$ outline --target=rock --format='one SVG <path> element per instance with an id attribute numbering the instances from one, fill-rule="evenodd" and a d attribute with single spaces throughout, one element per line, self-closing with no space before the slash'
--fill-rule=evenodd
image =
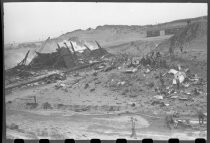
<path id="1" fill-rule="evenodd" d="M 100 84 L 102 82 L 100 81 L 96 81 L 95 84 Z"/>
<path id="2" fill-rule="evenodd" d="M 89 85 L 87 82 L 84 87 L 84 89 L 86 89 L 90 86 Z"/>
<path id="3" fill-rule="evenodd" d="M 36 109 L 34 108 L 38 107 L 38 103 L 26 103 L 26 108 L 32 109 Z"/>
<path id="4" fill-rule="evenodd" d="M 90 88 L 90 92 L 96 91 L 95 90 L 95 88 L 91 89 Z"/>
<path id="5" fill-rule="evenodd" d="M 95 72 L 94 71 L 93 76 L 97 76 L 97 74 L 99 73 Z"/>
<path id="6" fill-rule="evenodd" d="M 63 83 L 60 83 L 56 85 L 55 86 L 56 89 L 62 88 L 65 88 L 67 86 Z"/>
<path id="7" fill-rule="evenodd" d="M 15 130 L 19 129 L 19 126 L 13 123 L 9 126 L 7 127 L 10 129 Z"/>
<path id="8" fill-rule="evenodd" d="M 134 107 L 135 107 L 135 103 L 132 103 L 131 106 Z"/>
<path id="9" fill-rule="evenodd" d="M 166 106 L 164 102 L 156 101 L 154 101 L 150 104 L 153 105 L 159 104 L 160 106 L 161 107 Z"/>
<path id="10" fill-rule="evenodd" d="M 52 109 L 51 103 L 50 105 L 48 102 L 46 102 L 42 104 L 42 107 L 45 109 Z"/>
<path id="11" fill-rule="evenodd" d="M 10 104 L 13 102 L 11 101 L 6 102 Z"/>

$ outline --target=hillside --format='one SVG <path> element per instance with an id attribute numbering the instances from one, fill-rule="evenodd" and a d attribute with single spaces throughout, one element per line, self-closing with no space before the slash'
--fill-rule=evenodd
<path id="1" fill-rule="evenodd" d="M 161 52 L 162 53 L 167 57 L 169 62 L 174 64 L 179 63 L 186 66 L 190 67 L 191 70 L 197 73 L 198 73 L 198 75 L 203 77 L 206 78 L 207 74 L 207 21 L 199 21 L 201 22 L 197 22 L 193 23 L 181 30 L 179 32 L 169 39 L 164 41 L 158 46 L 156 50 Z M 169 55 L 169 47 L 173 48 L 174 52 L 174 56 L 172 57 L 168 57 Z M 180 52 L 179 45 L 183 45 L 183 52 Z"/>

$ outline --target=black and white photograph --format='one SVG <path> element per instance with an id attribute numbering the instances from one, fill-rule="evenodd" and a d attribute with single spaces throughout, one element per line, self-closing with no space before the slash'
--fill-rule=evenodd
<path id="1" fill-rule="evenodd" d="M 22 139 L 37 140 L 41 139 L 58 140 L 72 139 L 79 140 L 88 140 L 97 138 L 103 140 L 115 140 L 121 138 L 129 140 L 141 140 L 147 138 L 155 140 L 167 140 L 171 138 L 177 138 L 181 140 L 194 140 L 198 138 L 207 139 L 207 45 L 208 7 L 207 3 L 181 3 L 111 2 L 3 2 L 3 17 L 4 45 L 3 50 L 4 58 L 4 94 L 5 124 L 6 139 Z"/>

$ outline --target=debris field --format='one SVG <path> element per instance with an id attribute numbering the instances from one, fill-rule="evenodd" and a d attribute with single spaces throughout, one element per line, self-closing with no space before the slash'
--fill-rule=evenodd
<path id="1" fill-rule="evenodd" d="M 88 42 L 78 43 L 70 40 L 66 40 L 57 44 L 58 47 L 56 52 L 48 53 L 40 53 L 44 46 L 44 44 L 29 63 L 26 63 L 29 51 L 26 54 L 22 61 L 14 67 L 5 71 L 5 100 L 7 121 L 7 137 L 12 138 L 24 136 L 26 138 L 53 138 L 53 136 L 57 139 L 70 137 L 87 139 L 94 136 L 110 138 L 114 138 L 123 135 L 133 139 L 139 139 L 147 137 L 142 131 L 142 127 L 148 135 L 155 134 L 161 134 L 156 139 L 162 139 L 179 136 L 181 131 L 187 134 L 182 136 L 184 139 L 202 137 L 206 138 L 207 118 L 207 76 L 206 65 L 197 55 L 197 59 L 193 59 L 195 63 L 202 63 L 195 67 L 191 62 L 190 50 L 186 45 L 190 43 L 192 46 L 201 37 L 206 36 L 203 29 L 206 25 L 201 22 L 190 24 L 169 39 L 164 40 L 152 50 L 142 56 L 134 56 L 127 53 L 123 53 L 116 54 L 102 47 L 99 42 L 93 40 L 94 45 L 88 44 Z M 65 128 L 65 122 L 73 129 L 78 128 L 77 131 L 61 132 Z M 113 125 L 114 123 L 119 124 L 118 127 Z M 169 130 L 172 134 L 167 134 Z M 124 133 L 123 130 L 129 131 Z M 88 116 L 86 120 L 84 116 Z M 152 130 L 157 132 L 149 132 Z"/>

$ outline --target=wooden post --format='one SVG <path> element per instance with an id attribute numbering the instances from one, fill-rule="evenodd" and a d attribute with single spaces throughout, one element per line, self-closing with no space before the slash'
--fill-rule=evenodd
<path id="1" fill-rule="evenodd" d="M 136 121 L 132 116 L 131 119 L 131 126 L 132 124 L 131 128 L 132 126 L 131 130 L 132 132 L 130 137 L 132 137 L 136 138 L 136 134 L 135 125 L 135 121 Z"/>
<path id="2" fill-rule="evenodd" d="M 98 42 L 96 41 L 95 41 L 99 48 L 101 49 L 102 48 Z"/>
<path id="3" fill-rule="evenodd" d="M 32 96 L 34 97 L 34 101 L 36 104 L 36 96 Z"/>
<path id="4" fill-rule="evenodd" d="M 58 49 L 61 49 L 60 45 L 57 43 Z"/>
<path id="5" fill-rule="evenodd" d="M 83 45 L 90 51 L 91 51 L 89 47 L 85 44 Z"/>
<path id="6" fill-rule="evenodd" d="M 76 52 L 73 45 L 71 41 L 70 42 L 74 56 L 73 55 L 75 64 L 78 64 L 78 60 L 76 59 L 78 59 L 76 53 Z"/>
<path id="7" fill-rule="evenodd" d="M 76 53 L 74 47 L 71 41 L 70 42 L 71 46 L 74 53 L 75 55 Z"/>
<path id="8" fill-rule="evenodd" d="M 25 65 L 28 55 L 30 51 L 29 49 L 24 58 L 18 65 Z"/>

